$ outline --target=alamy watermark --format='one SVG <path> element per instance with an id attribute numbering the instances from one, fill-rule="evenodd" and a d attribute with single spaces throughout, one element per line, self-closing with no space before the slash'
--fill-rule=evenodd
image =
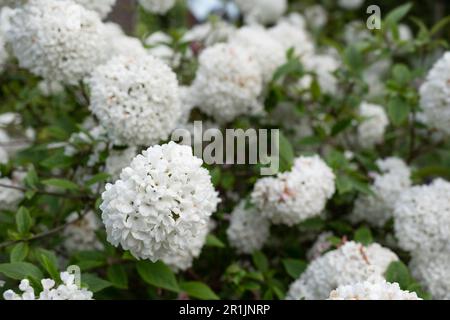
<path id="1" fill-rule="evenodd" d="M 184 145 L 192 146 L 194 151 L 194 155 L 202 159 L 205 163 L 210 165 L 217 164 L 239 164 L 237 165 L 249 164 L 254 165 L 259 164 L 262 166 L 260 170 L 261 175 L 267 176 L 278 173 L 280 165 L 280 131 L 277 129 L 225 129 L 225 134 L 220 130 L 214 127 L 203 131 L 203 123 L 200 121 L 194 121 L 193 131 L 182 128 L 176 130 L 172 133 L 171 140 Z"/>

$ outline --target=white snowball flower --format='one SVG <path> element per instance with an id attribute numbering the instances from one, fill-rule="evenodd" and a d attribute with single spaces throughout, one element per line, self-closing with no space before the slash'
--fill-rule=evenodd
<path id="1" fill-rule="evenodd" d="M 332 232 L 324 232 L 319 235 L 314 243 L 310 249 L 308 250 L 307 255 L 308 260 L 311 261 L 316 259 L 323 255 L 323 253 L 327 251 L 331 248 L 332 248 L 332 243 L 330 242 L 330 238 L 334 236 Z"/>
<path id="2" fill-rule="evenodd" d="M 19 290 L 23 293 L 18 294 L 11 290 L 4 292 L 3 296 L 5 300 L 92 300 L 93 296 L 92 292 L 84 288 L 79 288 L 75 281 L 75 276 L 66 272 L 61 272 L 60 277 L 63 283 L 56 287 L 55 281 L 51 279 L 45 279 L 41 280 L 41 283 L 43 290 L 38 297 L 35 296 L 35 292 L 27 279 L 22 280 L 19 286 Z"/>
<path id="3" fill-rule="evenodd" d="M 140 40 L 134 37 L 127 36 L 124 32 L 120 25 L 112 22 L 108 22 L 104 24 L 105 28 L 104 34 L 108 42 L 109 47 L 108 54 L 111 58 L 116 56 L 123 55 L 129 56 L 144 55 L 146 54 L 146 50 Z"/>
<path id="4" fill-rule="evenodd" d="M 395 206 L 394 214 L 395 224 L 395 234 L 399 241 L 399 245 L 404 249 L 410 251 L 438 251 L 450 248 L 450 183 L 441 179 L 437 179 L 430 185 L 412 187 L 401 194 Z"/>
<path id="5" fill-rule="evenodd" d="M 368 30 L 365 24 L 358 20 L 355 20 L 350 22 L 345 26 L 344 31 L 344 38 L 345 42 L 349 44 L 353 43 L 358 42 L 369 40 L 372 36 L 371 32 Z"/>
<path id="6" fill-rule="evenodd" d="M 367 148 L 371 148 L 380 143 L 384 140 L 384 136 L 386 129 L 389 124 L 389 120 L 387 115 L 383 107 L 375 104 L 370 104 L 366 102 L 362 102 L 359 109 L 359 114 L 362 120 L 357 129 L 357 136 L 358 142 L 361 147 Z"/>
<path id="7" fill-rule="evenodd" d="M 147 11 L 156 14 L 163 15 L 173 8 L 176 2 L 176 0 L 138 0 L 140 5 Z"/>
<path id="8" fill-rule="evenodd" d="M 233 36 L 236 31 L 236 27 L 228 22 L 221 20 L 215 20 L 196 25 L 185 33 L 182 38 L 182 42 L 196 42 L 201 44 L 205 47 L 209 47 L 219 43 L 227 42 Z"/>
<path id="9" fill-rule="evenodd" d="M 428 74 L 426 80 L 420 89 L 421 105 L 423 109 L 429 125 L 441 131 L 446 135 L 450 135 L 450 51 L 447 51 L 440 60 L 438 60 Z"/>
<path id="10" fill-rule="evenodd" d="M 204 112 L 221 122 L 228 122 L 242 115 L 251 115 L 260 114 L 264 111 L 261 103 L 258 99 L 262 92 L 262 74 L 258 63 L 248 50 L 241 46 L 228 44 L 217 44 L 202 52 L 199 59 L 199 67 L 192 88 L 195 93 L 196 105 Z"/>
<path id="11" fill-rule="evenodd" d="M 318 156 L 302 157 L 296 159 L 292 171 L 278 174 L 277 177 L 269 177 L 261 179 L 257 182 L 251 195 L 252 201 L 258 209 L 262 211 L 262 215 L 266 217 L 276 224 L 285 224 L 291 226 L 318 215 L 324 210 L 327 200 L 331 198 L 335 191 L 335 176 L 332 171 L 322 159 Z"/>
<path id="12" fill-rule="evenodd" d="M 398 257 L 390 250 L 375 243 L 365 247 L 361 244 L 352 241 L 346 243 L 337 249 L 329 252 L 311 262 L 304 273 L 290 287 L 287 297 L 288 300 L 320 300 L 328 298 L 331 291 L 343 285 L 349 285 L 366 280 L 373 276 L 381 276 L 384 274 L 391 262 L 397 261 Z"/>
<path id="13" fill-rule="evenodd" d="M 73 0 L 77 3 L 81 5 L 87 9 L 90 10 L 97 12 L 100 16 L 102 18 L 106 18 L 107 16 L 111 11 L 117 0 Z"/>
<path id="14" fill-rule="evenodd" d="M 94 67 L 104 62 L 107 57 L 107 42 L 103 34 L 103 25 L 98 15 L 71 1 L 55 0 L 30 0 L 27 4 L 11 11 L 8 15 L 8 27 L 5 32 L 7 40 L 11 45 L 13 53 L 19 61 L 20 66 L 48 80 L 59 81 L 70 84 L 76 84 L 92 71 Z"/>
<path id="15" fill-rule="evenodd" d="M 311 56 L 314 52 L 314 44 L 309 34 L 304 27 L 301 26 L 302 22 L 302 19 L 295 23 L 295 19 L 286 19 L 281 21 L 269 30 L 270 35 L 284 47 L 285 52 L 291 49 L 294 49 L 294 53 L 302 58 Z"/>
<path id="16" fill-rule="evenodd" d="M 0 184 L 8 187 L 0 186 L 0 210 L 7 210 L 12 211 L 16 210 L 18 205 L 22 200 L 24 196 L 23 191 L 14 188 L 15 187 L 18 188 L 22 187 L 22 181 L 23 175 L 18 173 L 13 173 L 12 178 L 0 178 Z M 10 185 L 12 188 L 8 188 Z"/>
<path id="17" fill-rule="evenodd" d="M 238 7 L 244 15 L 247 23 L 252 24 L 256 23 L 259 24 L 271 24 L 277 22 L 283 15 L 287 9 L 287 0 L 235 0 L 235 2 Z"/>
<path id="18" fill-rule="evenodd" d="M 179 127 L 183 127 L 187 125 L 188 124 L 191 113 L 195 106 L 195 101 L 194 94 L 192 91 L 191 87 L 184 86 L 180 86 L 180 90 L 181 110 L 181 116 L 179 119 Z"/>
<path id="19" fill-rule="evenodd" d="M 152 34 L 145 40 L 145 44 L 151 48 L 147 49 L 150 54 L 160 59 L 166 63 L 173 68 L 178 68 L 183 58 L 181 53 L 176 52 L 172 49 L 171 44 L 173 43 L 173 39 L 166 33 L 161 31 L 157 31 Z"/>
<path id="20" fill-rule="evenodd" d="M 329 300 L 421 300 L 416 293 L 402 290 L 398 283 L 389 283 L 381 277 L 374 277 L 366 281 L 353 284 L 340 286 L 335 290 L 330 293 Z"/>
<path id="21" fill-rule="evenodd" d="M 105 170 L 114 180 L 119 178 L 121 171 L 130 164 L 133 159 L 137 154 L 137 148 L 133 146 L 127 148 L 123 150 L 111 150 L 106 161 L 106 165 Z"/>
<path id="22" fill-rule="evenodd" d="M 433 299 L 450 300 L 450 254 L 448 250 L 434 253 L 426 252 L 421 252 L 414 254 L 409 266 L 413 277 L 418 280 L 431 295 Z"/>
<path id="23" fill-rule="evenodd" d="M 314 55 L 303 59 L 304 66 L 307 71 L 315 73 L 317 76 L 317 80 L 320 86 L 322 91 L 329 94 L 336 94 L 338 82 L 334 74 L 335 71 L 337 71 L 341 64 L 334 56 L 326 54 L 321 55 Z M 306 75 L 300 80 L 299 84 L 300 88 L 306 89 L 310 88 L 314 78 L 310 75 Z"/>
<path id="24" fill-rule="evenodd" d="M 263 79 L 265 83 L 269 82 L 278 68 L 285 63 L 286 59 L 285 51 L 282 45 L 270 36 L 270 35 L 265 29 L 255 26 L 250 27 L 244 27 L 238 30 L 231 40 L 232 43 L 245 47 L 256 60 L 258 62 L 261 69 Z"/>
<path id="25" fill-rule="evenodd" d="M 79 251 L 102 250 L 104 245 L 97 239 L 96 232 L 101 226 L 101 223 L 94 211 L 90 211 L 80 219 L 78 213 L 74 212 L 67 217 L 66 222 L 71 224 L 66 227 L 63 232 L 64 239 L 63 244 L 64 249 L 71 253 Z"/>
<path id="26" fill-rule="evenodd" d="M 328 15 L 326 10 L 325 9 L 322 5 L 313 5 L 306 8 L 304 14 L 307 21 L 309 25 L 310 25 L 314 28 L 319 29 L 323 27 L 327 24 L 328 19 Z"/>
<path id="27" fill-rule="evenodd" d="M 376 161 L 381 173 L 369 173 L 373 179 L 373 183 L 371 189 L 375 195 L 360 195 L 355 202 L 354 209 L 350 218 L 354 222 L 366 221 L 375 226 L 381 227 L 385 225 L 388 220 L 392 218 L 396 202 L 402 192 L 411 187 L 411 170 L 403 160 L 398 158 L 394 157 Z"/>
<path id="28" fill-rule="evenodd" d="M 344 9 L 349 10 L 354 10 L 360 8 L 361 6 L 364 2 L 364 0 L 339 0 L 338 3 L 339 6 Z"/>
<path id="29" fill-rule="evenodd" d="M 231 215 L 230 224 L 227 230 L 228 239 L 232 247 L 236 248 L 237 252 L 249 254 L 255 251 L 261 249 L 268 240 L 270 233 L 270 223 L 255 207 L 246 208 L 246 204 L 243 200 L 233 211 Z"/>
<path id="30" fill-rule="evenodd" d="M 192 155 L 192 148 L 171 142 L 169 144 L 151 147 L 133 160 L 130 166 L 124 169 L 121 174 L 120 179 L 113 184 L 108 184 L 102 196 L 103 202 L 100 207 L 102 211 L 102 218 L 106 228 L 108 241 L 115 246 L 121 245 L 124 250 L 129 250 L 137 259 L 148 259 L 152 261 L 162 260 L 166 262 L 184 260 L 186 255 L 198 254 L 204 239 L 211 214 L 215 211 L 219 201 L 217 193 L 212 186 L 211 179 L 207 170 L 201 167 L 203 161 Z"/>
<path id="31" fill-rule="evenodd" d="M 100 124 L 106 128 L 111 139 L 117 144 L 142 145 L 152 145 L 162 140 L 167 139 L 172 130 L 176 127 L 181 112 L 179 96 L 179 89 L 176 76 L 166 64 L 149 55 L 140 55 L 138 56 L 117 56 L 95 70 L 88 82 L 91 90 L 91 111 L 98 117 Z"/>

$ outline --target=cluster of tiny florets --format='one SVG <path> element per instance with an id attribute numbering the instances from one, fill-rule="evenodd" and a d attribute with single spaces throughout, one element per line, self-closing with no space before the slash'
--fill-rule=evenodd
<path id="1" fill-rule="evenodd" d="M 109 242 L 116 246 L 121 245 L 123 249 L 128 250 L 138 259 L 149 259 L 153 261 L 162 260 L 170 264 L 181 260 L 186 262 L 186 254 L 190 259 L 198 255 L 205 239 L 211 214 L 215 211 L 219 201 L 218 196 L 212 185 L 208 171 L 201 167 L 203 161 L 193 156 L 191 148 L 171 142 L 169 144 L 151 147 L 135 158 L 128 167 L 123 170 L 118 181 L 113 184 L 108 184 L 102 196 L 103 202 L 100 207 L 102 211 L 102 218 L 105 225 Z"/>
<path id="2" fill-rule="evenodd" d="M 383 141 L 385 132 L 387 127 L 389 123 L 388 117 L 383 107 L 378 105 L 363 102 L 360 106 L 359 113 L 362 120 L 358 127 L 357 132 L 358 141 L 360 146 L 366 148 L 371 148 L 377 144 L 381 143 Z"/>
<path id="3" fill-rule="evenodd" d="M 20 66 L 43 78 L 55 81 L 60 81 L 71 84 L 76 84 L 91 72 L 94 67 L 106 61 L 107 57 L 107 42 L 103 34 L 103 25 L 98 15 L 71 1 L 55 0 L 30 0 L 23 6 L 12 10 L 8 15 L 8 26 L 5 31 L 7 40 L 10 44 L 15 57 L 19 60 Z"/>
<path id="4" fill-rule="evenodd" d="M 244 15 L 247 23 L 254 24 L 254 23 L 261 24 L 269 24 L 277 22 L 280 19 L 287 9 L 287 0 L 235 0 L 236 4 Z"/>
<path id="5" fill-rule="evenodd" d="M 411 187 L 411 170 L 403 160 L 398 158 L 389 158 L 376 161 L 376 163 L 380 171 L 379 173 L 373 172 L 369 175 L 374 179 L 371 188 L 373 195 L 362 195 L 357 198 L 351 218 L 355 222 L 365 221 L 369 222 L 373 225 L 380 227 L 386 224 L 387 221 L 393 217 L 393 213 L 396 202 L 401 193 Z"/>
<path id="6" fill-rule="evenodd" d="M 377 244 L 372 244 L 366 247 L 361 244 L 354 242 L 348 242 L 337 249 L 329 252 L 311 262 L 305 272 L 290 287 L 287 298 L 291 300 L 320 300 L 328 298 L 331 291 L 334 290 L 340 286 L 353 284 L 358 282 L 365 281 L 373 276 L 381 276 L 384 274 L 391 262 L 398 260 L 398 257 L 392 251 Z"/>
<path id="7" fill-rule="evenodd" d="M 257 182 L 251 195 L 252 201 L 261 212 L 262 210 L 262 214 L 276 224 L 284 224 L 292 226 L 312 217 L 319 215 L 325 207 L 327 200 L 331 198 L 335 191 L 335 176 L 333 172 L 321 158 L 317 156 L 311 157 L 303 157 L 297 158 L 291 171 L 278 174 L 277 177 L 269 177 L 261 179 Z"/>
<path id="8" fill-rule="evenodd" d="M 178 119 L 181 114 L 178 83 L 175 75 L 166 64 L 149 55 L 142 55 L 138 56 L 117 56 L 95 70 L 89 81 L 91 92 L 91 103 L 90 108 L 99 120 L 101 125 L 107 129 L 109 137 L 117 144 L 124 144 L 149 146 L 167 138 L 178 123 Z"/>

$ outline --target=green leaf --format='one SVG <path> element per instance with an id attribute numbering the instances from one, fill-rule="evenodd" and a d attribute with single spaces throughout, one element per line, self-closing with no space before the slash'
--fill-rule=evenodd
<path id="1" fill-rule="evenodd" d="M 61 168 L 65 168 L 69 167 L 73 164 L 74 160 L 71 158 L 66 156 L 62 153 L 56 153 L 50 157 L 40 162 L 41 165 L 49 169 Z"/>
<path id="2" fill-rule="evenodd" d="M 30 229 L 32 225 L 32 220 L 28 210 L 24 207 L 20 207 L 17 213 L 16 214 L 16 223 L 18 232 L 23 235 L 27 233 Z"/>
<path id="3" fill-rule="evenodd" d="M 88 274 L 90 273 L 86 274 L 81 275 L 81 282 L 88 287 L 88 289 L 94 293 L 98 292 L 113 285 L 109 282 L 100 278 L 94 274 Z"/>
<path id="4" fill-rule="evenodd" d="M 290 170 L 293 164 L 295 156 L 293 146 L 283 133 L 280 132 L 279 139 L 279 148 L 280 166 L 280 170 L 281 172 L 288 171 Z"/>
<path id="5" fill-rule="evenodd" d="M 334 136 L 335 136 L 347 129 L 352 124 L 353 118 L 348 118 L 341 120 L 334 125 L 332 129 L 331 135 Z"/>
<path id="6" fill-rule="evenodd" d="M 354 238 L 354 240 L 363 244 L 363 245 L 367 245 L 372 243 L 373 242 L 373 238 L 371 230 L 366 227 L 360 227 L 359 229 L 355 231 Z"/>
<path id="7" fill-rule="evenodd" d="M 20 262 L 24 260 L 27 256 L 29 251 L 29 248 L 27 244 L 23 242 L 20 242 L 14 246 L 10 254 L 10 262 L 14 263 L 15 262 Z"/>
<path id="8" fill-rule="evenodd" d="M 110 177 L 110 175 L 106 173 L 100 173 L 95 175 L 85 183 L 85 186 L 88 187 L 100 182 L 103 182 L 107 181 Z"/>
<path id="9" fill-rule="evenodd" d="M 406 65 L 402 64 L 396 64 L 393 68 L 392 73 L 394 78 L 400 85 L 404 86 L 408 84 L 410 82 L 411 78 L 411 73 L 409 69 Z"/>
<path id="10" fill-rule="evenodd" d="M 31 165 L 28 170 L 27 174 L 24 180 L 26 186 L 32 188 L 32 189 L 36 188 L 37 184 L 39 183 L 39 179 L 35 169 L 33 165 Z"/>
<path id="11" fill-rule="evenodd" d="M 36 254 L 37 258 L 41 265 L 50 276 L 53 279 L 58 279 L 59 277 L 58 264 L 58 260 L 55 254 L 51 251 L 44 249 L 40 248 L 36 250 Z"/>
<path id="12" fill-rule="evenodd" d="M 406 3 L 394 9 L 390 12 L 388 14 L 386 17 L 385 22 L 387 26 L 387 27 L 391 27 L 397 23 L 405 17 L 411 9 L 412 7 L 412 3 Z"/>
<path id="13" fill-rule="evenodd" d="M 211 180 L 213 184 L 215 187 L 219 186 L 219 185 L 221 178 L 221 171 L 219 167 L 215 167 L 214 169 L 210 170 Z"/>
<path id="14" fill-rule="evenodd" d="M 159 261 L 155 263 L 147 262 L 143 261 L 139 261 L 136 265 L 138 272 L 140 276 L 145 282 L 158 288 L 162 288 L 171 291 L 179 293 L 180 289 L 174 274 L 171 269 L 167 267 L 164 263 Z"/>
<path id="15" fill-rule="evenodd" d="M 213 247 L 224 248 L 225 246 L 225 244 L 219 239 L 215 236 L 211 234 L 210 233 L 207 237 L 205 246 Z"/>
<path id="16" fill-rule="evenodd" d="M 393 125 L 398 126 L 402 125 L 408 118 L 409 112 L 410 112 L 410 108 L 407 102 L 401 98 L 398 97 L 394 97 L 389 101 L 388 106 L 388 114 L 391 121 Z"/>
<path id="17" fill-rule="evenodd" d="M 20 280 L 31 277 L 38 280 L 43 278 L 43 274 L 39 268 L 30 263 L 24 262 L 16 262 L 12 263 L 8 263 L 0 264 L 0 273 L 9 278 L 16 280 Z"/>
<path id="18" fill-rule="evenodd" d="M 359 72 L 364 66 L 364 58 L 362 54 L 355 46 L 351 45 L 346 48 L 344 52 L 344 60 L 347 65 L 352 70 L 355 72 Z"/>
<path id="19" fill-rule="evenodd" d="M 294 279 L 298 279 L 300 276 L 305 270 L 307 266 L 307 264 L 305 261 L 296 259 L 284 259 L 282 262 L 285 269 L 288 274 Z"/>
<path id="20" fill-rule="evenodd" d="M 109 281 L 116 287 L 120 289 L 127 289 L 128 287 L 128 279 L 127 274 L 123 266 L 119 265 L 111 265 L 107 270 L 107 276 Z"/>
<path id="21" fill-rule="evenodd" d="M 407 267 L 403 262 L 399 261 L 395 261 L 390 264 L 385 274 L 386 280 L 389 282 L 393 283 L 397 283 L 400 285 L 401 289 L 405 290 L 409 287 L 412 282 L 412 278 Z"/>
<path id="22" fill-rule="evenodd" d="M 210 288 L 210 287 L 205 284 L 201 282 L 185 282 L 180 284 L 181 290 L 188 294 L 191 297 L 203 300 L 219 300 L 219 298 Z"/>
<path id="23" fill-rule="evenodd" d="M 79 186 L 76 184 L 68 180 L 62 179 L 58 179 L 55 178 L 51 179 L 44 180 L 41 182 L 45 185 L 51 186 L 66 190 L 79 190 Z"/>
<path id="24" fill-rule="evenodd" d="M 450 23 L 450 15 L 442 19 L 433 26 L 430 32 L 431 35 L 433 35 L 437 33 L 447 25 Z"/>
<path id="25" fill-rule="evenodd" d="M 339 194 L 341 195 L 352 191 L 353 189 L 353 184 L 352 180 L 348 175 L 344 174 L 339 174 L 336 178 L 336 186 Z"/>
<path id="26" fill-rule="evenodd" d="M 260 251 L 255 251 L 252 256 L 253 262 L 256 267 L 262 272 L 267 272 L 269 268 L 269 264 L 267 259 L 265 255 Z"/>

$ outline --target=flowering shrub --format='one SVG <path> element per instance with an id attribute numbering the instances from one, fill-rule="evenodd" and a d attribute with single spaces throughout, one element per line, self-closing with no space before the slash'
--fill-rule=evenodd
<path id="1" fill-rule="evenodd" d="M 448 46 L 450 19 L 432 5 L 446 7 L 443 1 L 406 3 L 399 6 L 365 7 L 363 0 L 316 1 L 246 0 L 231 1 L 205 19 L 184 1 L 138 0 L 126 22 L 133 24 L 131 33 L 112 21 L 114 8 L 124 4 L 119 0 L 0 0 L 0 294 L 5 300 L 158 299 L 370 299 L 450 299 L 450 52 Z M 261 134 L 256 142 L 250 133 L 270 129 L 270 157 L 253 158 L 252 150 L 262 149 Z M 215 159 L 225 156 L 227 161 L 210 162 L 205 156 L 208 149 Z M 222 137 L 233 131 L 236 140 Z M 430 11 L 442 13 L 442 17 L 431 17 Z"/>

